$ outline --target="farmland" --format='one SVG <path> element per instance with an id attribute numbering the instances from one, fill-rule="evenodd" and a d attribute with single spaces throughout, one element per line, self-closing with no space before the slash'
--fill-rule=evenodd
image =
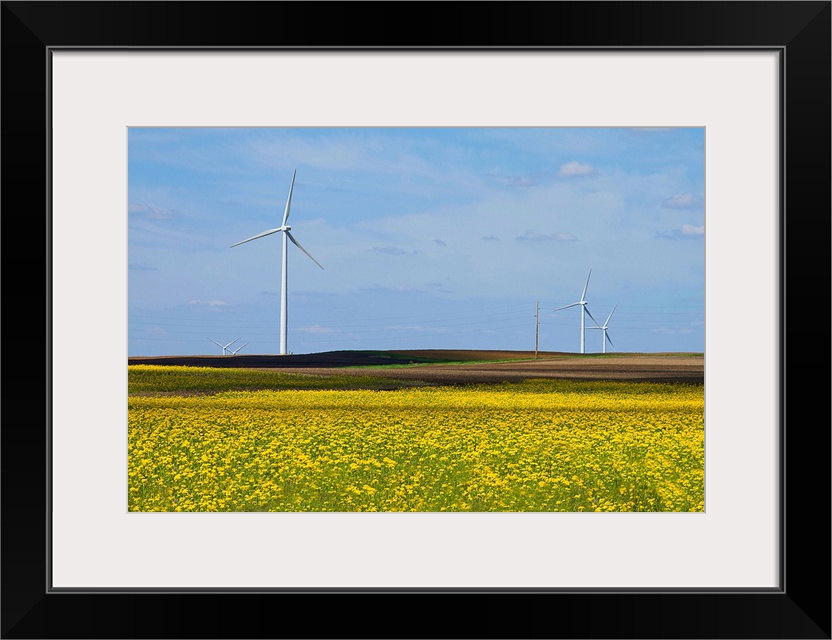
<path id="1" fill-rule="evenodd" d="M 392 366 L 254 368 L 141 365 L 129 366 L 128 431 L 128 507 L 130 511 L 698 511 L 704 510 L 704 385 L 674 381 L 674 364 L 689 377 L 702 362 L 701 356 L 667 356 L 666 376 L 655 381 L 657 356 L 646 357 L 639 368 L 638 356 L 619 357 L 620 378 L 567 376 L 546 376 L 547 368 L 559 358 L 509 361 L 491 355 L 490 361 L 460 359 L 460 354 L 409 354 Z M 592 371 L 592 362 L 601 362 L 608 372 L 615 358 L 564 358 L 560 366 L 584 365 L 584 371 Z"/>
<path id="2" fill-rule="evenodd" d="M 180 366 L 222 368 L 261 369 L 265 371 L 310 374 L 331 377 L 335 375 L 369 375 L 420 384 L 448 384 L 489 383 L 540 378 L 599 380 L 619 380 L 653 382 L 682 382 L 700 384 L 704 383 L 704 358 L 702 354 L 632 354 L 620 353 L 583 355 L 555 352 L 541 352 L 538 359 L 533 352 L 453 350 L 417 350 L 413 351 L 341 351 L 296 355 L 275 356 L 265 355 L 136 357 L 128 359 L 128 365 Z"/>

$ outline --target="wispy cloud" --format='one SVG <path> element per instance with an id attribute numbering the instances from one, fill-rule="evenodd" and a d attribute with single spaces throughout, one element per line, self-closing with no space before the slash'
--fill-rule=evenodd
<path id="1" fill-rule="evenodd" d="M 697 226 L 688 224 L 684 224 L 680 228 L 667 231 L 658 232 L 656 237 L 664 239 L 692 239 L 704 237 L 704 226 Z"/>
<path id="2" fill-rule="evenodd" d="M 128 213 L 132 215 L 138 215 L 146 218 L 160 220 L 168 220 L 174 218 L 174 213 L 172 210 L 159 207 L 145 203 L 128 203 Z"/>
<path id="3" fill-rule="evenodd" d="M 655 333 L 663 334 L 668 335 L 685 335 L 690 334 L 698 330 L 697 329 L 689 328 L 679 328 L 662 327 L 651 330 Z"/>
<path id="4" fill-rule="evenodd" d="M 674 209 L 681 209 L 685 210 L 692 209 L 698 209 L 702 207 L 703 203 L 703 199 L 691 193 L 686 193 L 684 194 L 677 194 L 663 201 L 662 207 Z"/>
<path id="5" fill-rule="evenodd" d="M 634 127 L 629 129 L 630 132 L 638 134 L 651 133 L 664 133 L 673 131 L 673 127 Z"/>
<path id="6" fill-rule="evenodd" d="M 442 240 L 440 239 L 434 239 L 434 243 L 435 243 L 440 246 L 444 247 L 448 245 Z"/>
<path id="7" fill-rule="evenodd" d="M 386 293 L 386 292 L 399 293 L 409 293 L 411 292 L 422 293 L 421 288 L 403 284 L 397 285 L 376 285 L 372 287 L 358 289 L 361 292 Z"/>
<path id="8" fill-rule="evenodd" d="M 557 175 L 560 177 L 568 177 L 592 175 L 599 173 L 594 167 L 588 164 L 584 164 L 577 161 L 571 161 L 560 166 Z"/>
<path id="9" fill-rule="evenodd" d="M 500 240 L 497 236 L 491 235 L 487 235 L 489 236 L 483 236 L 482 239 L 483 240 L 491 242 Z"/>
<path id="10" fill-rule="evenodd" d="M 377 247 L 373 247 L 372 251 L 390 255 L 403 255 L 413 253 L 416 251 L 409 251 L 399 247 L 389 245 L 387 246 Z"/>
<path id="11" fill-rule="evenodd" d="M 446 327 L 430 327 L 419 325 L 394 325 L 386 327 L 389 331 L 404 331 L 414 333 L 426 333 L 437 334 L 448 333 L 449 329 Z"/>
<path id="12" fill-rule="evenodd" d="M 330 334 L 336 332 L 333 328 L 321 326 L 322 325 L 311 325 L 298 328 L 296 331 L 300 333 L 315 334 Z"/>
<path id="13" fill-rule="evenodd" d="M 544 181 L 548 178 L 550 180 L 553 174 L 551 170 L 548 173 L 539 171 L 525 174 L 512 174 L 489 172 L 481 174 L 501 185 L 512 187 L 528 187 L 537 186 L 541 181 L 541 177 Z"/>
<path id="14" fill-rule="evenodd" d="M 548 234 L 543 234 L 539 232 L 531 230 L 527 230 L 524 234 L 516 237 L 516 239 L 520 241 L 543 242 L 569 242 L 576 241 L 579 239 L 572 234 L 559 232 Z"/>
<path id="15" fill-rule="evenodd" d="M 199 305 L 212 307 L 221 306 L 227 306 L 228 304 L 227 302 L 220 300 L 190 300 L 187 304 L 194 305 Z"/>
<path id="16" fill-rule="evenodd" d="M 142 263 L 128 263 L 128 269 L 134 271 L 157 271 L 158 268 Z"/>
<path id="17" fill-rule="evenodd" d="M 536 180 L 531 176 L 515 176 L 510 178 L 508 182 L 509 186 L 524 187 L 533 186 L 536 184 Z"/>

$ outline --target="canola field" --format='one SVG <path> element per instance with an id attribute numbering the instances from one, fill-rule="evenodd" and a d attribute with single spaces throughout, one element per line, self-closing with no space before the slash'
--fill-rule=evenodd
<path id="1" fill-rule="evenodd" d="M 454 512 L 704 511 L 704 391 L 702 385 L 550 380 L 461 387 L 427 387 L 375 390 L 368 388 L 327 388 L 345 381 L 310 376 L 176 367 L 130 367 L 128 409 L 128 510 L 136 512 L 164 511 L 333 512 L 381 511 Z"/>

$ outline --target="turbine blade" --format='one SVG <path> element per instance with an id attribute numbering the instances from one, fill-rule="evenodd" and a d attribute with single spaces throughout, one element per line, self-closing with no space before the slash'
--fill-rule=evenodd
<path id="1" fill-rule="evenodd" d="M 557 308 L 558 309 L 554 309 L 554 312 L 564 309 L 576 306 L 580 304 L 581 303 L 578 302 L 570 304 Z"/>
<path id="2" fill-rule="evenodd" d="M 224 346 L 210 338 L 208 338 L 209 340 L 218 346 L 220 346 L 222 349 L 223 347 Z"/>
<path id="3" fill-rule="evenodd" d="M 239 351 L 249 343 L 247 342 L 240 346 L 235 350 L 232 351 L 232 355 L 236 355 Z"/>
<path id="4" fill-rule="evenodd" d="M 294 244 L 300 249 L 322 269 L 323 269 L 322 265 L 315 260 L 307 250 L 306 250 L 300 245 L 289 231 L 285 232 L 293 244 Z"/>
<path id="5" fill-rule="evenodd" d="M 591 274 L 591 269 L 590 269 L 582 294 L 581 301 L 585 301 L 585 296 Z"/>
<path id="6" fill-rule="evenodd" d="M 244 240 L 231 245 L 231 248 L 248 242 L 277 232 L 281 230 L 281 228 L 277 228 L 273 229 L 267 230 Z"/>
<path id="7" fill-rule="evenodd" d="M 615 348 L 613 343 L 609 337 L 608 333 L 605 330 L 605 336 L 607 340 L 613 348 Z"/>
<path id="8" fill-rule="evenodd" d="M 600 326 L 592 315 L 589 311 L 587 307 L 584 304 L 584 310 L 589 317 L 593 320 L 593 321 L 600 329 Z"/>
<path id="9" fill-rule="evenodd" d="M 235 342 L 242 338 L 238 338 L 228 343 L 224 348 L 227 348 Z"/>
<path id="10" fill-rule="evenodd" d="M 293 172 L 289 193 L 286 204 L 283 219 L 282 226 L 285 226 L 289 216 L 290 212 L 291 201 L 293 189 L 296 173 L 296 168 Z"/>
<path id="11" fill-rule="evenodd" d="M 617 303 L 613 308 L 606 321 L 604 325 L 606 327 L 610 320 L 614 312 L 617 307 Z"/>

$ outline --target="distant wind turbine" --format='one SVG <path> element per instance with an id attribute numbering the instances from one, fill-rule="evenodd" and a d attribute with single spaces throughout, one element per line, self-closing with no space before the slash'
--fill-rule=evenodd
<path id="1" fill-rule="evenodd" d="M 608 324 L 617 306 L 617 303 L 613 308 L 607 319 L 603 325 L 588 328 L 593 329 L 599 329 L 603 331 L 602 340 L 602 353 L 606 353 L 606 342 L 608 341 L 613 348 L 615 348 L 614 345 L 608 335 Z"/>
<path id="2" fill-rule="evenodd" d="M 217 342 L 210 338 L 208 338 L 209 340 L 218 346 L 220 346 L 222 350 L 222 355 L 227 355 L 228 347 L 241 338 L 238 338 L 232 341 L 225 345 L 223 345 Z"/>
<path id="3" fill-rule="evenodd" d="M 276 228 L 265 231 L 230 246 L 233 247 L 278 232 L 282 232 L 282 270 L 281 293 L 280 338 L 280 355 L 285 355 L 287 351 L 287 268 L 288 262 L 287 239 L 300 249 L 322 269 L 323 268 L 296 240 L 290 232 L 291 227 L 286 224 L 289 216 L 293 189 L 296 173 L 294 169 L 281 227 Z"/>
<path id="4" fill-rule="evenodd" d="M 589 311 L 587 307 L 586 292 L 591 274 L 591 268 L 582 293 L 581 299 L 577 302 L 572 303 L 558 308 L 554 310 L 554 312 L 575 306 L 581 306 L 580 329 L 580 352 L 581 354 L 585 353 L 585 315 L 587 315 L 598 325 L 594 318 Z"/>
<path id="5" fill-rule="evenodd" d="M 240 346 L 235 350 L 229 350 L 231 351 L 231 355 L 235 355 L 244 347 L 249 343 L 247 342 Z"/>

